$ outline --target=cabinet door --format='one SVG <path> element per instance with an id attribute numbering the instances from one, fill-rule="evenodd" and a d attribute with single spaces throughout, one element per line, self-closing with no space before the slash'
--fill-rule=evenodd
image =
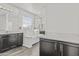
<path id="1" fill-rule="evenodd" d="M 17 46 L 17 34 L 10 34 L 9 37 L 9 46 L 12 48 Z"/>
<path id="2" fill-rule="evenodd" d="M 55 41 L 48 40 L 44 39 L 46 40 L 41 40 L 40 43 L 40 55 L 43 56 L 56 56 L 57 54 L 57 42 Z"/>
<path id="3" fill-rule="evenodd" d="M 2 39 L 2 51 L 9 49 L 9 41 L 8 43 L 9 36 L 7 35 L 3 35 L 1 39 Z"/>
<path id="4" fill-rule="evenodd" d="M 18 33 L 17 36 L 17 45 L 22 45 L 23 43 L 23 33 Z"/>
<path id="5" fill-rule="evenodd" d="M 79 56 L 79 46 L 78 48 L 79 45 L 72 44 L 66 43 L 64 43 L 63 46 L 63 56 Z"/>
<path id="6" fill-rule="evenodd" d="M 0 35 L 0 52 L 2 49 L 2 39 Z"/>

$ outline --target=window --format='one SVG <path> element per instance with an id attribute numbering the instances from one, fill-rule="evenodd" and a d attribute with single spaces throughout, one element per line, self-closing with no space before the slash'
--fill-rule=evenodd
<path id="1" fill-rule="evenodd" d="M 27 27 L 26 28 L 31 26 L 32 24 L 32 17 L 27 16 L 23 16 L 23 27 Z"/>

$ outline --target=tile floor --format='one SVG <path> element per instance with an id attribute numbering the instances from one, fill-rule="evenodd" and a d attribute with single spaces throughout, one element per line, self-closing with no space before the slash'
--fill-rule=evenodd
<path id="1" fill-rule="evenodd" d="M 39 56 L 39 43 L 35 43 L 37 44 L 34 44 L 32 48 L 22 47 L 24 46 L 16 48 L 15 48 L 5 52 L 1 53 L 0 52 L 0 56 Z"/>

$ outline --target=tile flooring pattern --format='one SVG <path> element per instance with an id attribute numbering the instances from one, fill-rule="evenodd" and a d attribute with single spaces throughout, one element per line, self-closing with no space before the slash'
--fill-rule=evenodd
<path id="1" fill-rule="evenodd" d="M 39 56 L 39 43 L 36 43 L 35 46 L 34 44 L 32 48 L 22 47 L 24 46 L 16 48 L 15 48 L 5 52 L 1 53 L 0 52 L 0 56 Z"/>

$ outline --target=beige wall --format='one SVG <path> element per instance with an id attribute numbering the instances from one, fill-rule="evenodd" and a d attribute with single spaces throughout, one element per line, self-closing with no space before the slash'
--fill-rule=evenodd
<path id="1" fill-rule="evenodd" d="M 46 32 L 53 33 L 53 32 L 60 33 L 78 33 L 79 35 L 79 4 L 50 4 L 47 6 L 46 7 L 45 11 L 46 15 L 45 13 L 46 19 L 47 20 L 45 26 L 46 24 L 46 29 L 45 27 Z"/>

